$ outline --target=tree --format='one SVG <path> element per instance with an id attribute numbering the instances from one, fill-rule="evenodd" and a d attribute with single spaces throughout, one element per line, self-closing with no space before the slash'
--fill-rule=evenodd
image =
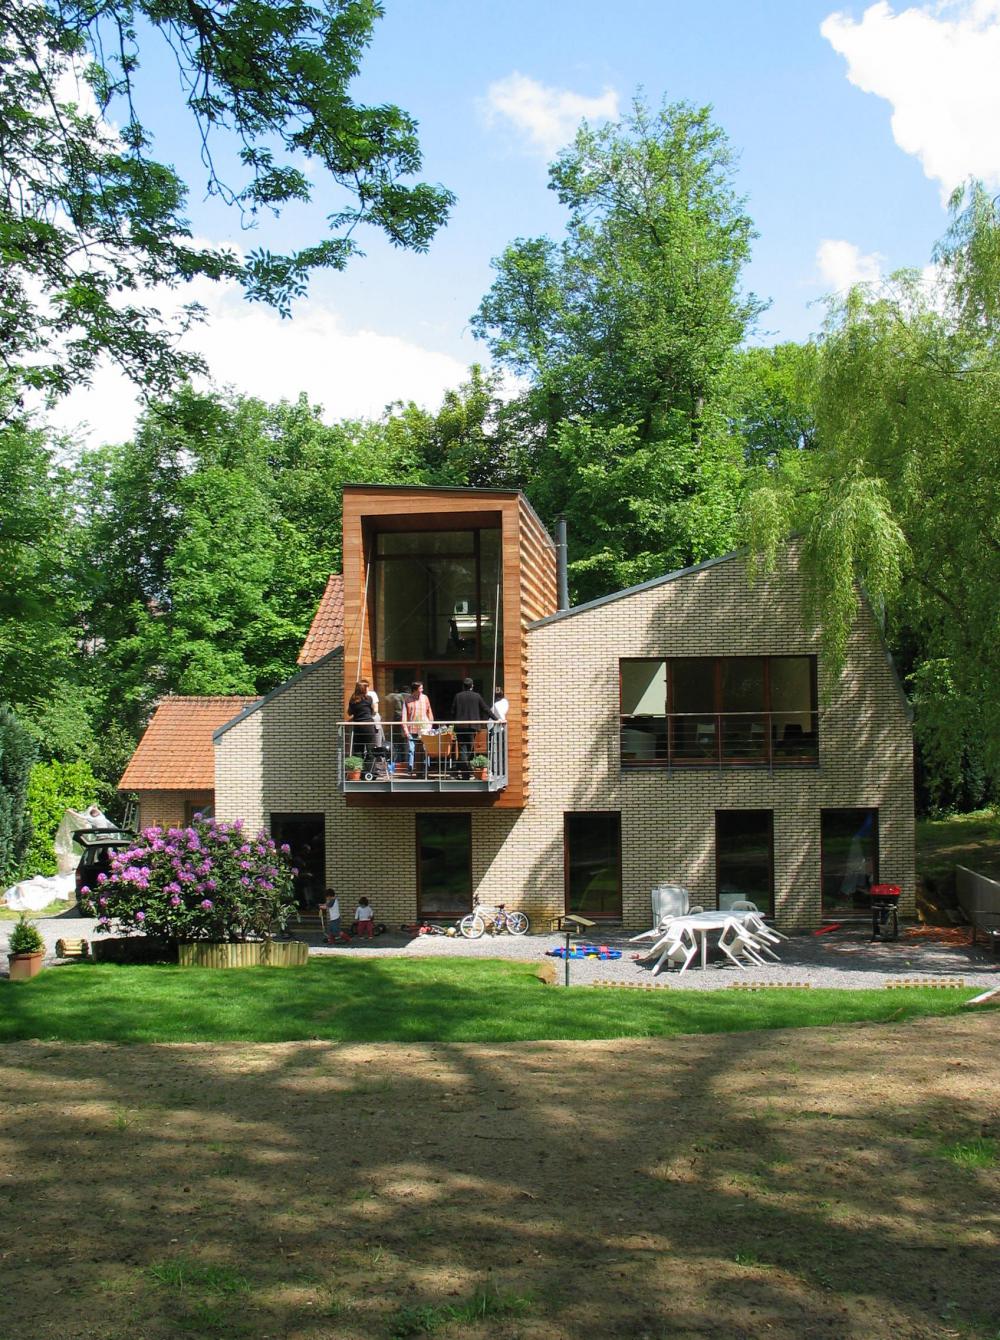
<path id="1" fill-rule="evenodd" d="M 173 324 L 156 311 L 146 291 L 157 285 L 173 288 L 195 277 L 236 280 L 250 298 L 272 303 L 285 314 L 316 268 L 342 269 L 360 250 L 356 235 L 361 224 L 375 228 L 397 246 L 423 251 L 447 216 L 453 196 L 441 187 L 403 184 L 422 167 L 415 121 L 397 106 L 358 106 L 348 93 L 382 6 L 373 0 L 142 0 L 26 0 L 2 7 L 0 33 L 0 346 L 8 367 L 19 366 L 28 382 L 57 393 L 88 377 L 102 351 L 143 387 L 158 393 L 201 363 L 178 347 L 175 338 L 202 311 L 190 304 Z M 154 159 L 152 137 L 141 117 L 141 68 L 159 39 L 176 64 L 183 104 L 200 137 L 208 193 L 235 207 L 244 224 L 312 199 L 311 163 L 330 209 L 327 234 L 287 255 L 257 248 L 247 256 L 194 241 L 185 213 L 187 188 L 173 167 Z"/>
<path id="2" fill-rule="evenodd" d="M 765 562 L 790 529 L 802 531 L 814 605 L 823 615 L 828 655 L 838 664 L 856 614 L 860 582 L 877 607 L 887 610 L 889 633 L 907 646 L 918 739 L 937 790 L 960 783 L 964 762 L 974 754 L 994 779 L 1000 777 L 1000 674 L 995 654 L 1000 628 L 1000 482 L 996 466 L 1000 422 L 1000 217 L 995 203 L 976 186 L 953 200 L 953 224 L 938 251 L 936 282 L 916 273 L 900 273 L 883 285 L 858 289 L 832 306 L 820 348 L 816 400 L 817 451 L 786 454 L 779 467 L 752 472 L 746 506 L 748 536 Z"/>
<path id="3" fill-rule="evenodd" d="M 31 771 L 27 792 L 26 803 L 32 826 L 31 842 L 22 864 L 22 872 L 25 877 L 56 874 L 57 866 L 53 842 L 67 807 L 81 812 L 98 798 L 99 784 L 87 762 L 76 760 L 71 762 L 48 761 L 36 763 Z"/>
<path id="4" fill-rule="evenodd" d="M 36 755 L 35 744 L 27 730 L 8 706 L 0 704 L 0 884 L 5 884 L 16 876 L 31 841 L 31 821 L 27 809 L 27 794 L 31 771 Z"/>
<path id="5" fill-rule="evenodd" d="M 674 102 L 652 114 L 639 100 L 622 123 L 594 130 L 585 125 L 550 169 L 550 185 L 570 214 L 563 242 L 543 238 L 514 241 L 494 264 L 497 277 L 472 323 L 499 362 L 530 383 L 519 403 L 524 432 L 524 482 L 544 517 L 569 514 L 576 557 L 571 569 L 577 596 L 587 597 L 718 552 L 730 543 L 736 517 L 733 499 L 742 466 L 741 445 L 732 430 L 733 359 L 761 307 L 753 297 L 740 294 L 740 273 L 750 254 L 753 227 L 732 187 L 733 157 L 724 133 L 712 122 L 710 110 Z"/>

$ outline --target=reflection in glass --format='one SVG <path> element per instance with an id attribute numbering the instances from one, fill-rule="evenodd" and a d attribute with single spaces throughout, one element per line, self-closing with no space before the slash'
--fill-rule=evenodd
<path id="1" fill-rule="evenodd" d="M 718 907 L 723 910 L 730 908 L 735 900 L 751 900 L 762 913 L 771 914 L 773 907 L 773 875 L 772 864 L 773 812 L 769 810 L 716 811 L 716 844 L 718 871 Z"/>
<path id="2" fill-rule="evenodd" d="M 621 687 L 621 758 L 624 763 L 642 763 L 665 762 L 667 755 L 666 732 L 667 675 L 666 662 L 662 660 L 621 660 L 620 665 Z"/>
<path id="3" fill-rule="evenodd" d="M 416 816 L 418 845 L 419 913 L 422 917 L 458 918 L 472 909 L 471 844 L 471 815 L 421 814 Z"/>
<path id="4" fill-rule="evenodd" d="M 824 809 L 821 815 L 822 910 L 825 915 L 834 914 L 869 913 L 871 884 L 878 881 L 878 811 L 874 809 L 852 809 Z"/>
<path id="5" fill-rule="evenodd" d="M 566 874 L 566 911 L 593 919 L 620 919 L 622 910 L 620 874 L 621 854 L 621 835 L 620 814 L 616 812 L 568 813 L 565 818 Z"/>

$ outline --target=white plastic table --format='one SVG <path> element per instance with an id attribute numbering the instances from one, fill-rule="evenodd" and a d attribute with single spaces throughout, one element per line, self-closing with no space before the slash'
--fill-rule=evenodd
<path id="1" fill-rule="evenodd" d="M 741 922 L 757 914 L 746 911 L 721 911 L 708 911 L 687 916 L 678 917 L 672 920 L 668 931 L 656 944 L 650 952 L 649 958 L 659 952 L 661 956 L 654 967 L 653 972 L 655 976 L 662 968 L 662 952 L 680 929 L 689 929 L 700 941 L 701 970 L 706 970 L 707 964 L 708 936 L 713 931 L 722 932 L 731 921 Z M 686 968 L 682 967 L 680 971 L 685 972 Z"/>

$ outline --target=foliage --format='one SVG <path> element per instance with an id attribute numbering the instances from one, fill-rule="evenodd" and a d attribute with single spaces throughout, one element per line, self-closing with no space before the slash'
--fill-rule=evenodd
<path id="1" fill-rule="evenodd" d="M 170 289 L 195 278 L 236 280 L 251 299 L 269 302 L 286 314 L 315 268 L 342 269 L 360 249 L 354 235 L 361 224 L 376 229 L 394 245 L 423 251 L 447 216 L 453 197 L 441 187 L 403 184 L 422 167 L 415 121 L 396 105 L 358 106 L 348 93 L 382 6 L 375 0 L 195 0 L 109 0 L 97 6 L 77 0 L 28 0 L 2 8 L 0 33 L 0 247 L 4 324 L 3 354 L 9 366 L 18 362 L 28 383 L 59 393 L 88 378 L 103 352 L 146 389 L 161 392 L 200 361 L 177 346 L 176 336 L 204 313 L 196 304 L 186 304 L 176 322 L 162 317 L 147 295 L 155 285 Z M 237 209 L 245 226 L 313 198 L 313 175 L 327 205 L 328 233 L 287 255 L 258 248 L 246 256 L 195 241 L 185 215 L 187 188 L 173 167 L 152 157 L 152 133 L 139 114 L 144 92 L 141 65 L 160 41 L 174 55 L 182 104 L 200 139 L 208 194 Z"/>
<path id="2" fill-rule="evenodd" d="M 303 969 L 245 969 L 237 973 L 195 973 L 171 966 L 121 968 L 81 963 L 50 975 L 14 1011 L 3 993 L 17 990 L 0 980 L 0 1042 L 31 1038 L 124 1043 L 240 1040 L 272 1042 L 320 1039 L 342 1042 L 469 1042 L 497 1044 L 548 1039 L 620 1039 L 805 1027 L 956 1014 L 977 991 L 922 988 L 883 990 L 640 991 L 578 987 L 552 989 L 538 982 L 534 963 L 448 959 L 313 959 Z"/>
<path id="3" fill-rule="evenodd" d="M 814 398 L 819 361 L 819 348 L 814 342 L 803 344 L 785 343 L 775 346 L 743 349 L 738 355 L 735 368 L 735 409 L 739 434 L 749 464 L 774 466 L 792 453 L 814 449 L 817 445 Z"/>
<path id="4" fill-rule="evenodd" d="M 747 533 L 765 564 L 788 531 L 802 531 L 814 602 L 824 617 L 827 652 L 834 666 L 841 664 L 863 584 L 877 611 L 888 611 L 890 633 L 906 642 L 917 731 L 933 790 L 960 784 L 970 757 L 980 759 L 987 775 L 1000 777 L 1000 671 L 994 652 L 1000 630 L 1000 477 L 996 469 L 996 446 L 1000 433 L 1000 312 L 993 296 L 1000 287 L 1000 213 L 979 188 L 971 187 L 962 206 L 956 197 L 952 227 L 938 252 L 936 277 L 902 273 L 875 289 L 856 288 L 845 300 L 833 303 L 819 351 L 814 415 L 820 450 L 785 452 L 777 467 L 752 471 L 745 506 Z"/>
<path id="5" fill-rule="evenodd" d="M 488 767 L 489 761 L 486 755 L 480 754 L 476 754 L 471 757 L 470 762 L 470 766 L 474 769 L 483 769 Z"/>
<path id="6" fill-rule="evenodd" d="M 27 920 L 23 912 L 17 923 L 10 932 L 9 938 L 8 951 L 10 955 L 23 954 L 34 954 L 44 951 L 44 941 L 42 936 L 35 925 Z"/>
<path id="7" fill-rule="evenodd" d="M 278 848 L 265 831 L 251 837 L 238 819 L 231 825 L 198 816 L 188 828 L 147 828 L 131 848 L 112 852 L 110 875 L 98 874 L 96 888 L 81 888 L 81 907 L 98 918 L 98 931 L 145 935 L 171 943 L 199 940 L 236 942 L 269 938 L 278 930 L 284 930 L 295 906 L 292 878 L 298 872 L 288 864 L 288 845 Z"/>
<path id="8" fill-rule="evenodd" d="M 473 319 L 474 331 L 487 341 L 496 359 L 530 384 L 503 420 L 520 426 L 522 481 L 545 519 L 566 513 L 574 543 L 571 574 L 578 599 L 600 594 L 729 548 L 736 520 L 734 496 L 742 468 L 742 446 L 733 432 L 736 350 L 761 310 L 758 301 L 739 292 L 740 274 L 749 256 L 753 227 L 732 187 L 733 157 L 724 133 L 712 122 L 709 109 L 666 103 L 654 114 L 638 100 L 621 123 L 594 130 L 585 125 L 550 169 L 550 186 L 570 214 L 562 243 L 545 238 L 516 240 L 494 264 L 497 278 Z"/>
<path id="9" fill-rule="evenodd" d="M 363 758 L 354 755 L 350 755 L 344 758 L 344 766 L 346 771 L 359 771 L 363 765 Z"/>
<path id="10" fill-rule="evenodd" d="M 29 733 L 10 708 L 0 704 L 0 884 L 5 884 L 14 878 L 21 865 L 31 840 L 31 819 L 26 807 L 30 773 L 36 757 L 36 746 Z"/>
<path id="11" fill-rule="evenodd" d="M 38 874 L 49 875 L 56 873 L 57 868 L 53 840 L 66 809 L 82 810 L 94 802 L 98 792 L 98 784 L 88 763 L 78 760 L 67 763 L 53 761 L 36 763 L 31 772 L 27 794 L 27 809 L 32 825 L 32 839 L 22 866 L 22 876 L 27 877 Z"/>

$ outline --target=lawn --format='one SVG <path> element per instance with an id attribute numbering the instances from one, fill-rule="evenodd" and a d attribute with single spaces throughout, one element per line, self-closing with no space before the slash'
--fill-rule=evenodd
<path id="1" fill-rule="evenodd" d="M 541 983 L 532 964 L 492 961 L 374 959 L 362 961 L 330 957 L 290 970 L 197 971 L 168 966 L 148 967 L 78 964 L 48 969 L 29 983 L 0 982 L 0 1041 L 34 1039 L 76 1042 L 290 1042 L 313 1039 L 340 1042 L 513 1042 L 552 1039 L 581 1040 L 728 1032 L 879 1021 L 955 1013 L 976 989 L 694 991 L 557 988 Z"/>
<path id="2" fill-rule="evenodd" d="M 954 864 L 961 864 L 988 877 L 1000 879 L 1000 815 L 994 810 L 988 809 L 943 818 L 918 820 L 916 827 L 916 871 L 930 891 L 939 890 L 947 892 L 953 889 Z"/>
<path id="3" fill-rule="evenodd" d="M 4 1261 L 3 1340 L 996 1340 L 1000 1328 L 1000 1127 L 997 1015 L 965 1012 L 961 1016 L 783 1032 L 520 1043 L 73 1045 L 38 1041 L 0 1046 L 0 1252 Z M 266 1022 L 297 986 L 333 1010 L 351 992 L 378 981 L 401 997 L 413 990 L 415 1027 L 438 1033 L 457 1026 L 452 995 L 436 1031 L 427 1002 L 436 965 L 420 964 L 426 975 L 240 975 L 260 989 Z M 509 1003 L 533 993 L 568 1020 L 588 1008 L 609 1010 L 604 991 L 566 993 L 481 970 L 475 975 L 451 969 L 451 982 L 475 980 L 488 1002 L 461 995 L 480 1024 L 488 1007 L 500 1033 Z M 769 1010 L 755 994 L 620 992 L 623 1007 L 642 1016 L 693 1025 L 673 1012 Z M 3 998 L 24 1011 L 63 980 L 79 988 L 92 1032 L 105 973 L 59 970 Z M 190 1005 L 215 1009 L 219 976 L 191 973 Z M 134 999 L 140 1017 L 152 1008 L 148 982 L 154 973 L 121 973 L 121 982 L 147 983 Z M 371 1002 L 371 1029 L 385 1031 L 395 1009 Z M 810 992 L 790 992 L 799 1015 L 816 1007 Z M 127 995 L 115 993 L 112 1023 L 127 1018 Z M 902 990 L 881 993 L 889 1009 L 905 1009 Z"/>

